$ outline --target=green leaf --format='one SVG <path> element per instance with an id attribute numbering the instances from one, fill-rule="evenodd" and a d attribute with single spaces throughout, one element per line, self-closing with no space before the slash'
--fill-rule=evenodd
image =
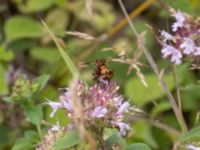
<path id="1" fill-rule="evenodd" d="M 40 106 L 35 106 L 33 107 L 25 107 L 25 114 L 30 122 L 37 126 L 41 126 L 40 125 L 42 121 L 43 116 L 42 107 Z"/>
<path id="2" fill-rule="evenodd" d="M 1 4 L 0 7 L 0 13 L 1 13 L 7 10 L 8 8 L 9 7 L 5 4 Z"/>
<path id="3" fill-rule="evenodd" d="M 105 128 L 104 131 L 104 139 L 106 139 L 106 143 L 110 148 L 114 145 L 116 145 L 116 144 L 120 146 L 121 148 L 126 146 L 127 145 L 127 141 L 126 143 L 125 139 L 123 139 L 121 135 L 120 135 L 118 130 L 114 128 Z"/>
<path id="4" fill-rule="evenodd" d="M 151 113 L 152 116 L 155 117 L 159 114 L 167 110 L 171 109 L 171 105 L 170 105 L 169 101 L 163 101 L 159 103 L 155 106 L 157 107 L 154 107 Z"/>
<path id="5" fill-rule="evenodd" d="M 179 141 L 183 142 L 188 141 L 192 141 L 190 140 L 195 141 L 200 141 L 200 126 L 196 127 L 189 131 L 179 138 Z"/>
<path id="6" fill-rule="evenodd" d="M 5 50 L 5 48 L 4 47 L 0 45 L 0 60 L 4 61 L 8 61 L 12 60 L 14 56 L 12 51 L 10 50 Z"/>
<path id="7" fill-rule="evenodd" d="M 147 144 L 141 143 L 136 143 L 129 145 L 124 149 L 127 150 L 151 150 L 151 149 Z"/>
<path id="8" fill-rule="evenodd" d="M 50 78 L 50 76 L 48 75 L 42 75 L 40 76 L 33 81 L 32 87 L 34 92 L 36 91 L 39 92 L 44 88 Z"/>
<path id="9" fill-rule="evenodd" d="M 34 147 L 32 143 L 28 140 L 26 138 L 22 138 L 18 140 L 17 140 L 13 147 L 12 146 L 12 150 L 28 150 L 33 148 Z"/>
<path id="10" fill-rule="evenodd" d="M 35 12 L 41 11 L 47 9 L 53 5 L 56 0 L 29 0 L 24 2 L 23 0 L 15 0 L 18 2 L 18 6 L 21 11 L 26 13 Z"/>
<path id="11" fill-rule="evenodd" d="M 133 141 L 137 139 L 140 139 L 141 142 L 141 140 L 143 141 L 155 149 L 159 148 L 158 147 L 158 145 L 155 139 L 154 140 L 154 136 L 153 136 L 151 128 L 149 124 L 146 123 L 148 122 L 142 121 L 138 121 L 134 123 L 132 128 L 134 129 L 134 135 L 133 139 L 134 137 Z"/>
<path id="12" fill-rule="evenodd" d="M 24 137 L 29 141 L 32 143 L 35 143 L 39 141 L 39 137 L 37 132 L 33 131 L 29 130 L 31 131 L 27 131 L 24 133 Z"/>
<path id="13" fill-rule="evenodd" d="M 57 39 L 47 25 L 43 20 L 41 20 L 43 25 L 50 35 L 57 47 L 60 53 L 64 60 L 70 71 L 74 78 L 75 77 L 80 74 L 79 73 L 79 72 L 77 68 L 69 56 L 62 47 L 59 43 Z"/>
<path id="14" fill-rule="evenodd" d="M 117 145 L 115 144 L 122 146 L 120 147 L 125 147 L 127 144 L 125 140 L 118 134 L 120 133 L 114 133 L 106 140 L 106 144 L 111 148 L 113 145 Z"/>
<path id="15" fill-rule="evenodd" d="M 104 1 L 96 1 L 93 9 L 94 10 L 99 13 L 95 13 L 92 18 L 92 21 L 90 14 L 89 16 L 87 11 L 83 6 L 83 4 L 80 0 L 79 2 L 69 3 L 68 5 L 68 9 L 73 10 L 75 14 L 79 20 L 83 20 L 85 22 L 89 22 L 91 25 L 91 21 L 93 22 L 92 25 L 94 25 L 95 29 L 102 30 L 107 30 L 111 28 L 113 23 L 114 23 L 115 17 L 115 13 L 113 13 L 113 9 L 112 5 Z M 75 11 L 78 10 L 80 11 Z"/>
<path id="16" fill-rule="evenodd" d="M 145 75 L 146 80 L 148 85 L 148 87 L 145 87 L 138 78 L 138 77 L 131 78 L 131 79 L 127 81 L 125 88 L 125 92 L 128 97 L 132 98 L 133 102 L 137 105 L 142 106 L 148 103 L 149 102 L 156 100 L 164 96 L 165 94 L 162 90 L 160 86 L 159 85 L 158 77 L 153 74 L 148 74 L 150 75 Z M 173 77 L 169 75 L 166 75 L 165 74 L 164 79 L 170 90 L 174 89 L 175 85 L 174 80 L 173 82 Z"/>
<path id="17" fill-rule="evenodd" d="M 46 22 L 49 26 L 54 32 L 55 34 L 56 32 L 56 35 L 64 36 L 65 34 L 65 30 L 68 23 L 69 18 L 68 15 L 70 14 L 66 13 L 66 10 L 65 9 L 55 8 L 56 9 L 51 9 L 53 10 L 49 11 L 45 19 Z"/>
<path id="18" fill-rule="evenodd" d="M 8 93 L 8 87 L 7 82 L 5 76 L 5 71 L 2 65 L 0 63 L 0 94 L 4 95 Z"/>
<path id="19" fill-rule="evenodd" d="M 194 10 L 193 9 L 192 3 L 190 1 L 192 0 L 181 0 L 177 1 L 171 0 L 164 0 L 163 2 L 167 5 L 168 5 L 174 9 L 177 10 L 181 10 L 181 11 L 186 13 L 193 14 Z M 169 12 L 170 11 L 166 11 L 165 9 L 162 9 L 159 13 L 163 19 L 163 17 L 168 17 L 173 18 Z"/>
<path id="20" fill-rule="evenodd" d="M 42 61 L 50 63 L 54 63 L 60 59 L 60 56 L 56 48 L 52 48 L 40 47 L 36 47 L 32 49 L 31 50 L 31 56 L 36 59 Z"/>
<path id="21" fill-rule="evenodd" d="M 199 90 L 200 92 L 200 85 L 198 84 L 190 84 L 180 89 L 184 92 L 191 92 L 198 97 L 200 96 Z"/>
<path id="22" fill-rule="evenodd" d="M 171 8 L 172 7 L 177 10 L 180 10 L 187 13 L 192 13 L 193 11 L 191 3 L 190 4 L 189 0 L 180 0 L 176 1 L 172 0 L 164 0 L 166 1 L 162 1 L 168 4 L 168 6 L 169 4 Z"/>
<path id="23" fill-rule="evenodd" d="M 11 18 L 6 22 L 5 27 L 5 31 L 6 37 L 8 41 L 11 41 L 23 38 L 37 38 L 42 36 L 43 34 L 42 28 L 41 24 L 37 22 L 30 18 L 22 16 L 16 16 Z"/>
<path id="24" fill-rule="evenodd" d="M 198 101 L 200 96 L 200 91 L 199 93 L 200 87 L 200 85 L 198 84 L 187 84 L 186 86 L 181 88 L 181 93 L 182 101 L 184 102 L 183 105 L 184 110 L 191 111 L 197 110 L 199 109 L 198 105 Z"/>
<path id="25" fill-rule="evenodd" d="M 70 148 L 76 145 L 80 142 L 80 138 L 78 132 L 74 130 L 70 131 L 64 136 L 58 139 L 55 143 L 53 147 L 56 149 L 54 150 L 59 150 L 63 149 Z"/>

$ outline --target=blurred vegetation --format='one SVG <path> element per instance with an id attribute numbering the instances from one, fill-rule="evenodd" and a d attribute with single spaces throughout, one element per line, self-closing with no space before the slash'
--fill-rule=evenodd
<path id="1" fill-rule="evenodd" d="M 123 52 L 131 59 L 137 48 L 137 41 L 134 37 L 128 26 L 115 30 L 116 27 L 124 17 L 116 0 L 103 0 L 93 1 L 92 10 L 91 15 L 86 5 L 87 1 L 81 0 L 1 0 L 0 3 L 0 109 L 0 149 L 11 149 L 18 150 L 33 149 L 39 140 L 38 131 L 41 137 L 50 126 L 58 120 L 65 126 L 68 122 L 65 117 L 65 113 L 61 111 L 57 112 L 55 119 L 49 118 L 50 108 L 43 104 L 48 99 L 56 100 L 59 92 L 58 88 L 63 88 L 67 86 L 72 77 L 69 68 L 65 64 L 54 42 L 42 24 L 41 19 L 45 22 L 57 38 L 59 43 L 79 69 L 82 79 L 92 84 L 92 74 L 94 65 L 89 63 L 87 67 L 81 67 L 81 63 L 93 62 L 97 59 L 101 58 L 116 57 Z M 108 62 L 110 67 L 115 70 L 115 74 L 114 79 L 121 87 L 120 91 L 135 105 L 141 108 L 153 118 L 159 119 L 166 124 L 174 128 L 179 129 L 179 127 L 170 105 L 164 93 L 158 84 L 158 80 L 152 70 L 148 65 L 146 58 L 142 55 L 139 61 L 148 66 L 140 68 L 146 79 L 149 87 L 145 87 L 137 76 L 133 68 L 130 74 L 127 74 L 129 66 L 118 62 Z M 176 95 L 176 87 L 173 74 L 173 68 L 168 61 L 162 60 L 160 52 L 160 47 L 156 39 L 158 35 L 159 30 L 169 28 L 171 22 L 173 21 L 167 9 L 167 5 L 196 17 L 200 15 L 200 0 L 157 0 L 146 8 L 139 14 L 133 18 L 133 22 L 137 30 L 141 33 L 145 31 L 145 44 L 155 59 L 160 68 L 164 68 L 165 72 L 164 78 L 170 90 Z M 189 132 L 180 138 L 180 141 L 187 143 L 192 140 L 198 141 L 200 138 L 200 123 L 199 119 L 200 105 L 200 95 L 199 91 L 200 87 L 199 77 L 200 73 L 198 70 L 188 70 L 189 64 L 184 64 L 176 67 L 179 79 L 184 116 L 189 129 L 196 127 L 192 132 L 196 135 Z M 161 150 L 166 150 L 171 149 L 174 141 L 178 140 L 176 137 L 152 125 L 145 121 L 136 121 L 132 124 L 133 130 L 127 138 L 127 143 L 147 143 L 152 149 Z M 129 13 L 136 11 L 144 1 L 142 0 L 135 1 L 129 0 L 124 0 L 125 7 Z M 88 40 L 79 38 L 65 33 L 68 31 L 76 31 L 86 33 L 96 38 L 96 40 Z M 107 39 L 102 39 L 103 35 L 109 35 Z M 132 149 L 130 145 L 127 149 Z"/>

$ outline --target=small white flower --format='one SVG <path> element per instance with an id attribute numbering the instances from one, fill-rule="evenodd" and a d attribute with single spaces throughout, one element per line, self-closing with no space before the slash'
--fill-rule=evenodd
<path id="1" fill-rule="evenodd" d="M 53 131 L 57 131 L 61 128 L 60 127 L 58 120 L 55 126 L 54 124 L 53 127 L 49 130 Z"/>
<path id="2" fill-rule="evenodd" d="M 120 130 L 120 134 L 123 136 L 127 135 L 126 134 L 126 130 L 130 130 L 131 129 L 129 125 L 125 123 L 121 122 L 112 121 L 111 123 L 116 126 L 118 126 Z"/>
<path id="3" fill-rule="evenodd" d="M 178 30 L 176 29 L 180 28 L 178 27 L 182 28 L 184 24 L 185 18 L 182 12 L 179 11 L 177 12 L 173 15 L 175 17 L 176 21 L 172 26 L 172 29 L 174 32 Z"/>
<path id="4" fill-rule="evenodd" d="M 55 116 L 54 115 L 58 109 L 62 107 L 62 104 L 59 102 L 55 102 L 48 100 L 47 104 L 53 109 L 53 110 L 50 115 L 51 118 Z"/>
<path id="5" fill-rule="evenodd" d="M 70 130 L 74 129 L 75 125 L 74 127 L 74 124 L 70 123 L 69 125 L 68 123 L 67 129 Z"/>
<path id="6" fill-rule="evenodd" d="M 161 32 L 162 39 L 163 37 L 163 42 L 165 43 L 167 41 L 175 41 L 175 38 L 169 33 L 163 30 Z"/>
<path id="7" fill-rule="evenodd" d="M 184 42 L 180 45 L 180 49 L 181 47 L 183 49 L 183 53 L 188 55 L 192 53 L 193 51 L 194 53 L 194 51 L 196 47 L 196 46 L 193 40 L 189 38 L 184 38 Z"/>
<path id="8" fill-rule="evenodd" d="M 104 117 L 107 112 L 108 112 L 107 108 L 101 106 L 97 106 L 92 113 L 91 116 L 95 118 L 100 118 Z"/>
<path id="9" fill-rule="evenodd" d="M 163 55 L 163 58 L 167 58 L 167 57 L 171 56 L 171 60 L 174 64 L 178 64 L 177 65 L 181 63 L 182 54 L 179 52 L 179 50 L 172 46 L 165 44 L 163 44 L 163 49 L 161 51 Z"/>
<path id="10" fill-rule="evenodd" d="M 72 112 L 72 105 L 69 99 L 70 99 L 69 93 L 70 94 L 69 92 L 65 92 L 63 95 L 59 96 L 59 101 L 62 103 L 63 107 L 64 108 L 71 112 Z"/>
<path id="11" fill-rule="evenodd" d="M 65 101 L 64 103 L 63 101 L 64 109 L 65 107 L 68 111 L 72 112 L 72 104 L 69 102 Z"/>
<path id="12" fill-rule="evenodd" d="M 123 98 L 122 96 L 117 96 L 119 97 L 114 97 L 112 100 L 115 106 L 115 107 L 119 108 L 117 107 L 121 106 Z"/>
<path id="13" fill-rule="evenodd" d="M 171 57 L 171 61 L 175 64 L 177 65 L 181 64 L 181 62 L 182 54 L 177 50 L 175 51 L 174 51 Z"/>
<path id="14" fill-rule="evenodd" d="M 196 47 L 194 53 L 195 56 L 200 56 L 200 47 Z"/>
<path id="15" fill-rule="evenodd" d="M 129 102 L 124 102 L 120 107 L 117 112 L 117 114 L 121 114 L 128 111 L 128 109 L 130 106 Z"/>
<path id="16" fill-rule="evenodd" d="M 189 144 L 188 146 L 187 144 L 187 149 L 190 150 L 200 150 L 200 147 L 197 147 L 191 144 Z"/>

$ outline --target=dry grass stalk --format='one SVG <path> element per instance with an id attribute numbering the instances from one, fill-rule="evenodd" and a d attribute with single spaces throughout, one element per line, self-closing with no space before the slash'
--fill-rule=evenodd
<path id="1" fill-rule="evenodd" d="M 86 0 L 85 2 L 88 14 L 92 17 L 93 15 L 93 0 Z"/>
<path id="2" fill-rule="evenodd" d="M 163 78 L 159 78 L 159 80 L 161 87 L 166 94 L 168 98 L 173 110 L 178 121 L 180 126 L 183 133 L 187 131 L 187 127 L 182 113 L 178 106 L 177 105 L 174 97 L 168 88 Z M 151 67 L 157 76 L 159 77 L 159 72 L 160 72 L 158 67 L 156 63 L 146 47 L 143 44 L 142 48 L 147 59 L 148 60 Z M 118 0 L 120 6 L 122 10 L 122 11 L 127 19 L 127 20 L 132 31 L 136 38 L 139 38 L 139 35 L 132 22 L 123 4 L 122 0 Z"/>
<path id="3" fill-rule="evenodd" d="M 68 34 L 66 35 L 71 35 L 82 39 L 89 40 L 95 40 L 95 37 L 92 36 L 82 32 L 72 31 L 68 31 L 64 33 Z"/>
<path id="4" fill-rule="evenodd" d="M 138 65 L 142 66 L 144 65 L 136 61 L 134 61 L 130 59 L 111 59 L 112 61 L 119 62 L 123 63 L 128 64 L 133 68 L 136 70 L 136 74 L 139 78 L 142 83 L 143 83 L 145 87 L 148 87 L 148 85 L 145 78 L 140 69 L 138 66 L 140 66 Z"/>
<path id="5" fill-rule="evenodd" d="M 145 42 L 145 38 L 146 32 L 142 32 L 137 40 L 137 48 L 134 54 L 133 55 L 133 61 L 138 61 L 143 53 L 143 51 L 142 47 L 145 43 L 144 40 Z M 131 74 L 130 73 L 133 68 L 133 67 L 131 64 L 130 67 L 129 66 L 127 74 Z"/>
<path id="6" fill-rule="evenodd" d="M 96 142 L 89 132 L 86 129 L 84 124 L 86 119 L 85 116 L 83 116 L 84 113 L 83 112 L 84 110 L 80 101 L 79 97 L 77 95 L 78 92 L 76 87 L 77 81 L 78 81 L 76 77 L 75 77 L 71 84 L 71 88 L 70 88 L 72 91 L 72 99 L 70 99 L 72 104 L 72 108 L 74 108 L 73 111 L 75 117 L 73 118 L 72 118 L 74 123 L 75 123 L 76 128 L 79 130 L 79 135 L 80 133 L 81 138 L 85 139 L 88 143 L 89 145 L 88 149 L 91 150 L 96 150 Z"/>

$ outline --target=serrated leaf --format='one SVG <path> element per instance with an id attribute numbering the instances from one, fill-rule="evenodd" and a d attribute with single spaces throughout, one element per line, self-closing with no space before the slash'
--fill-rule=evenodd
<path id="1" fill-rule="evenodd" d="M 80 142 L 80 138 L 78 132 L 75 130 L 71 130 L 73 131 L 69 131 L 66 135 L 62 137 L 57 140 L 53 147 L 56 149 L 54 150 L 59 150 L 63 149 L 70 148 L 76 145 Z"/>
<path id="2" fill-rule="evenodd" d="M 147 144 L 141 143 L 136 143 L 129 145 L 124 149 L 127 150 L 151 150 L 151 149 Z"/>
<path id="3" fill-rule="evenodd" d="M 43 116 L 42 107 L 40 106 L 35 106 L 33 107 L 29 108 L 31 107 L 26 107 L 25 110 L 25 114 L 30 122 L 37 126 L 41 126 L 40 125 L 42 121 Z"/>
<path id="4" fill-rule="evenodd" d="M 37 22 L 30 18 L 22 16 L 14 16 L 7 20 L 4 30 L 5 30 L 6 37 L 8 41 L 11 41 L 23 38 L 34 38 L 41 37 L 43 34 L 42 28 L 41 24 Z"/>
<path id="5" fill-rule="evenodd" d="M 183 142 L 193 140 L 191 141 L 196 141 L 194 140 L 199 141 L 200 141 L 200 126 L 199 126 L 197 127 L 196 127 L 192 129 L 179 138 L 179 141 Z"/>
<path id="6" fill-rule="evenodd" d="M 34 80 L 32 85 L 33 91 L 35 91 L 40 92 L 45 86 L 50 78 L 50 76 L 48 75 L 42 75 L 40 76 Z"/>
<path id="7" fill-rule="evenodd" d="M 131 78 L 131 79 L 127 81 L 125 88 L 125 92 L 127 96 L 131 98 L 136 105 L 142 106 L 149 102 L 156 100 L 160 98 L 166 94 L 164 93 L 159 85 L 158 77 L 153 74 L 148 74 L 150 75 L 145 75 L 146 80 L 148 85 L 148 87 L 145 87 L 140 81 L 137 77 Z M 171 90 L 174 89 L 175 85 L 174 80 L 173 82 L 173 77 L 169 75 L 165 75 L 164 79 L 167 84 L 169 89 Z"/>

